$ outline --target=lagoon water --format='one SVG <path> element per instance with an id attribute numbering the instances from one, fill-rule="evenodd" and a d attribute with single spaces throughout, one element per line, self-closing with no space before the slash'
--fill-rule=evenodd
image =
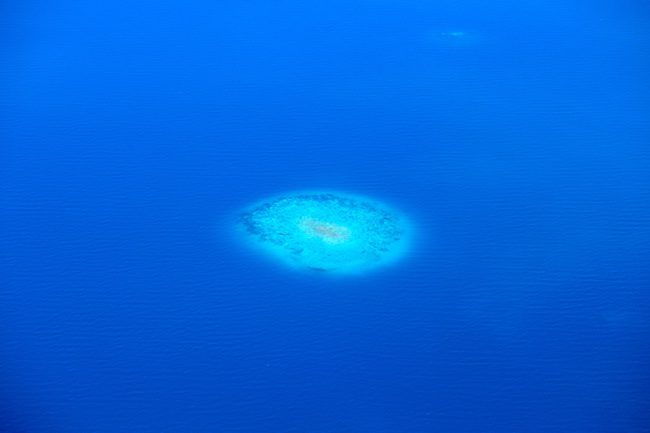
<path id="1" fill-rule="evenodd" d="M 236 222 L 242 241 L 259 251 L 269 254 L 278 261 L 294 269 L 331 275 L 350 274 L 360 275 L 373 270 L 380 269 L 396 261 L 409 252 L 412 234 L 412 228 L 407 218 L 384 204 L 375 200 L 346 193 L 315 190 L 287 192 L 267 199 L 239 212 Z"/>
<path id="2" fill-rule="evenodd" d="M 10 2 L 2 14 L 0 155 L 0 433 L 641 433 L 650 431 L 650 178 L 649 7 L 635 0 L 568 1 L 373 0 L 314 2 L 284 1 Z M 317 189 L 348 192 L 387 202 L 408 216 L 416 233 L 402 259 L 376 271 L 333 278 L 288 268 L 242 245 L 230 217 L 250 203 L 288 191 Z M 347 236 L 341 227 L 306 221 L 314 232 Z"/>

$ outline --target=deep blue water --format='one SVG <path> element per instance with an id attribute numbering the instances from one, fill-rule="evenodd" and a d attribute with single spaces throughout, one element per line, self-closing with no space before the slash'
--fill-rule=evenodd
<path id="1" fill-rule="evenodd" d="M 0 182 L 0 433 L 639 433 L 650 432 L 650 7 L 641 0 L 578 1 L 362 0 L 338 1 L 62 1 L 5 2 L 0 17 Z M 372 196 L 407 212 L 417 228 L 414 247 L 401 262 L 377 272 L 340 278 L 294 272 L 248 249 L 233 235 L 232 218 L 246 204 L 286 191 L 320 188 Z"/>

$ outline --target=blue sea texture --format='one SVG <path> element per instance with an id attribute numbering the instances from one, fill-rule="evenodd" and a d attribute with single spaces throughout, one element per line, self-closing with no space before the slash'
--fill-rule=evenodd
<path id="1" fill-rule="evenodd" d="M 5 1 L 0 22 L 0 433 L 649 433 L 650 426 L 650 6 L 639 0 L 484 0 L 168 1 Z M 351 195 L 402 217 L 409 236 L 381 247 L 367 239 L 384 238 L 372 211 L 356 217 L 326 198 L 323 213 L 299 210 L 282 214 L 284 236 L 263 238 L 242 234 L 240 216 L 260 205 L 302 191 Z M 274 219 L 263 219 L 263 229 L 276 234 Z M 265 239 L 277 242 L 269 255 Z"/>

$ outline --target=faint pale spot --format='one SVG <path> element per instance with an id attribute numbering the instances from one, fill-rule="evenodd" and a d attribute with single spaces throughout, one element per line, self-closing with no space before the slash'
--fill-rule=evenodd
<path id="1" fill-rule="evenodd" d="M 482 42 L 482 38 L 479 33 L 466 30 L 457 29 L 445 30 L 436 29 L 429 33 L 429 39 L 435 46 L 450 48 L 474 46 Z"/>

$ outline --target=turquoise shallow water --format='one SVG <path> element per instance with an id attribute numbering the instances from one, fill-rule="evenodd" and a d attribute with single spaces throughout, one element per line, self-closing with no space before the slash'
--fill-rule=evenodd
<path id="1" fill-rule="evenodd" d="M 367 198 L 338 192 L 306 191 L 285 194 L 265 200 L 240 216 L 239 225 L 244 235 L 251 239 L 262 249 L 273 255 L 283 262 L 294 267 L 340 274 L 360 273 L 389 264 L 397 260 L 407 252 L 412 234 L 412 228 L 406 218 L 383 204 Z"/>

